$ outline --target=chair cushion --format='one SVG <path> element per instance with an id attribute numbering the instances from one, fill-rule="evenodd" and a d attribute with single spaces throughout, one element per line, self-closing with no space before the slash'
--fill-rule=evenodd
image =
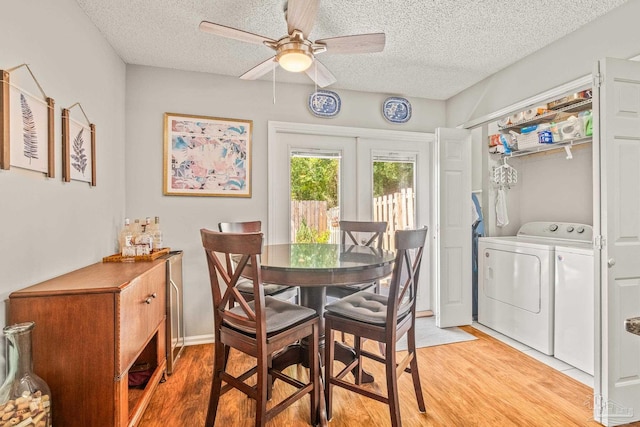
<path id="1" fill-rule="evenodd" d="M 328 298 L 337 299 L 352 295 L 360 291 L 365 291 L 372 292 L 374 287 L 377 284 L 374 282 L 367 282 L 353 285 L 349 285 L 327 286 L 326 290 L 326 294 Z"/>
<path id="2" fill-rule="evenodd" d="M 388 299 L 387 296 L 373 293 L 365 291 L 361 291 L 329 304 L 325 308 L 327 312 L 367 323 L 378 324 L 386 324 Z M 399 319 L 409 313 L 410 309 L 409 305 L 404 305 L 398 315 Z"/>
<path id="3" fill-rule="evenodd" d="M 269 296 L 265 296 L 266 333 L 270 333 L 277 332 L 297 323 L 316 316 L 315 310 L 294 304 Z M 235 328 L 255 335 L 255 329 L 239 325 L 229 319 L 225 322 Z M 240 316 L 246 317 L 245 313 L 240 306 L 236 306 L 229 310 L 229 311 Z M 255 300 L 247 303 L 255 311 Z"/>
<path id="4" fill-rule="evenodd" d="M 291 286 L 263 283 L 264 293 L 265 296 L 271 295 L 275 295 L 284 291 L 288 290 Z M 253 294 L 253 281 L 245 278 L 240 278 L 236 284 L 236 288 L 241 292 L 247 294 Z"/>
<path id="5" fill-rule="evenodd" d="M 340 287 L 348 289 L 355 291 L 357 290 L 359 291 L 364 290 L 376 285 L 376 282 L 367 282 L 365 283 L 353 284 L 340 286 Z"/>

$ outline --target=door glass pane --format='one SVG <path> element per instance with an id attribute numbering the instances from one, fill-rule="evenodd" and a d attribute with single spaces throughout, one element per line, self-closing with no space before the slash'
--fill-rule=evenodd
<path id="1" fill-rule="evenodd" d="M 408 158 L 381 156 L 374 156 L 373 163 L 373 221 L 386 221 L 388 225 L 383 245 L 387 249 L 395 248 L 393 238 L 395 230 L 399 230 L 415 228 L 415 158 Z"/>
<path id="2" fill-rule="evenodd" d="M 340 152 L 292 152 L 290 156 L 291 220 L 291 226 L 290 241 L 296 243 L 339 243 L 340 195 Z"/>

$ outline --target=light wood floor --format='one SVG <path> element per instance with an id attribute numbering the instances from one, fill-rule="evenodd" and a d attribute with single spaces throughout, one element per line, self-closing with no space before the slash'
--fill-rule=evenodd
<path id="1" fill-rule="evenodd" d="M 427 410 L 426 414 L 419 414 L 410 377 L 407 373 L 400 378 L 401 410 L 403 426 L 600 426 L 592 418 L 592 389 L 471 327 L 463 327 L 464 330 L 476 336 L 478 340 L 418 349 L 421 379 Z M 200 345 L 185 348 L 174 372 L 165 383 L 159 385 L 142 419 L 141 427 L 203 426 L 209 394 L 214 345 Z M 387 405 L 357 395 L 353 395 L 342 389 L 335 388 L 334 411 L 329 427 L 364 426 L 390 426 Z M 221 398 L 216 426 L 252 426 L 255 409 L 253 402 L 234 389 Z M 267 424 L 273 426 L 306 426 L 309 418 L 309 398 L 304 398 Z M 251 363 L 251 359 L 232 350 L 229 366 L 239 373 Z M 371 361 L 366 367 L 378 379 L 384 378 L 383 366 Z M 289 386 L 276 381 L 274 400 L 289 390 Z M 304 377 L 307 371 L 301 367 L 290 367 L 291 371 Z M 385 391 L 384 381 L 377 380 L 371 387 Z"/>

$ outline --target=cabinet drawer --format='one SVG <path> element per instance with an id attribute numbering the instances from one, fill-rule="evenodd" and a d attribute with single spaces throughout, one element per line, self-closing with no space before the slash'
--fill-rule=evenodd
<path id="1" fill-rule="evenodd" d="M 123 373 L 133 362 L 165 317 L 166 309 L 166 272 L 164 263 L 159 265 L 135 279 L 124 288 L 120 294 L 119 316 L 120 320 L 120 362 L 117 368 L 119 374 Z"/>

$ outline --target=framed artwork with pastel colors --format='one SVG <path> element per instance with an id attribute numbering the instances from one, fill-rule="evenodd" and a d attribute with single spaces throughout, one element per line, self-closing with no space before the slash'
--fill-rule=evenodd
<path id="1" fill-rule="evenodd" d="M 197 196 L 251 197 L 251 149 L 252 121 L 246 120 L 168 113 L 164 113 L 164 155 L 163 178 L 165 195 Z"/>

